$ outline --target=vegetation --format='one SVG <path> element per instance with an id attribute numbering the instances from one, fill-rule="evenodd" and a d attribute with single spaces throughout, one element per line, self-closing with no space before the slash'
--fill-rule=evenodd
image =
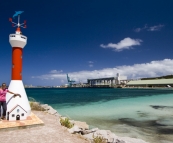
<path id="1" fill-rule="evenodd" d="M 68 118 L 62 119 L 64 118 L 60 118 L 60 122 L 62 126 L 64 126 L 68 128 L 72 128 L 74 125 L 71 123 L 70 122 Z"/>
<path id="2" fill-rule="evenodd" d="M 98 136 L 94 137 L 94 133 L 93 135 L 93 143 L 107 143 L 106 140 L 106 139 L 102 138 L 104 137 Z"/>
<path id="3" fill-rule="evenodd" d="M 27 99 L 29 99 L 29 103 L 30 103 L 31 110 L 41 111 L 45 111 L 45 109 L 41 106 L 39 102 L 37 102 L 34 98 L 30 97 Z"/>
<path id="4" fill-rule="evenodd" d="M 148 80 L 161 79 L 169 79 L 173 78 L 173 75 L 168 75 L 159 77 L 146 78 L 141 78 L 141 80 Z"/>
<path id="5" fill-rule="evenodd" d="M 41 111 L 45 111 L 45 109 L 41 106 L 39 102 L 34 102 L 30 101 L 29 103 L 30 103 L 31 110 Z"/>

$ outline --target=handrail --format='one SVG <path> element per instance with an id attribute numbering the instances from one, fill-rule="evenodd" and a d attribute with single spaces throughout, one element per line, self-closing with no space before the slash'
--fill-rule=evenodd
<path id="1" fill-rule="evenodd" d="M 11 100 L 11 99 L 16 97 L 17 96 L 21 97 L 21 95 L 19 94 L 16 95 L 15 93 L 6 103 L 7 106 L 8 104 Z"/>

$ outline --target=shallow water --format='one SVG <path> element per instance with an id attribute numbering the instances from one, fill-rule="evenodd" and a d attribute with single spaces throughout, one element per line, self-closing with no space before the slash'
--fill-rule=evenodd
<path id="1" fill-rule="evenodd" d="M 167 141 L 173 141 L 173 90 L 168 90 L 136 89 L 92 89 L 88 88 L 76 89 L 26 89 L 28 95 L 43 103 L 50 104 L 53 108 L 57 109 L 60 114 L 68 117 L 75 120 L 85 121 L 92 127 L 98 127 L 102 129 L 108 129 L 120 136 L 127 136 L 139 138 L 143 139 L 152 143 L 157 142 L 163 143 Z"/>

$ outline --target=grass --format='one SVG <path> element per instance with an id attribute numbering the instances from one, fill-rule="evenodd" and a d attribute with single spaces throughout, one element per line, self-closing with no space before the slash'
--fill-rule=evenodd
<path id="1" fill-rule="evenodd" d="M 31 101 L 29 102 L 30 104 L 31 110 L 41 111 L 45 111 L 45 109 L 41 106 L 39 102 L 35 102 Z"/>
<path id="2" fill-rule="evenodd" d="M 29 97 L 28 96 L 30 106 L 31 108 L 31 110 L 41 111 L 45 111 L 45 110 L 41 105 L 41 104 L 34 99 L 35 98 Z"/>
<path id="3" fill-rule="evenodd" d="M 93 143 L 107 143 L 106 140 L 106 139 L 102 138 L 104 137 L 98 136 L 95 137 L 93 133 Z"/>
<path id="4" fill-rule="evenodd" d="M 68 128 L 72 128 L 74 125 L 70 122 L 68 118 L 62 119 L 64 118 L 60 118 L 60 122 L 62 126 L 64 126 Z"/>

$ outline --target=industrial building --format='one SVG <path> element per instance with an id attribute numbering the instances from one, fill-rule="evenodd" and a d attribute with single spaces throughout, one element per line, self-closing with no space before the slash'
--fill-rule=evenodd
<path id="1" fill-rule="evenodd" d="M 91 87 L 112 87 L 120 85 L 125 85 L 128 81 L 126 76 L 120 76 L 120 75 L 118 72 L 116 77 L 97 78 L 95 79 L 87 79 L 87 84 Z"/>
<path id="2" fill-rule="evenodd" d="M 126 87 L 173 87 L 173 78 L 171 79 L 160 79 L 146 80 L 137 80 L 129 81 L 126 85 Z"/>

